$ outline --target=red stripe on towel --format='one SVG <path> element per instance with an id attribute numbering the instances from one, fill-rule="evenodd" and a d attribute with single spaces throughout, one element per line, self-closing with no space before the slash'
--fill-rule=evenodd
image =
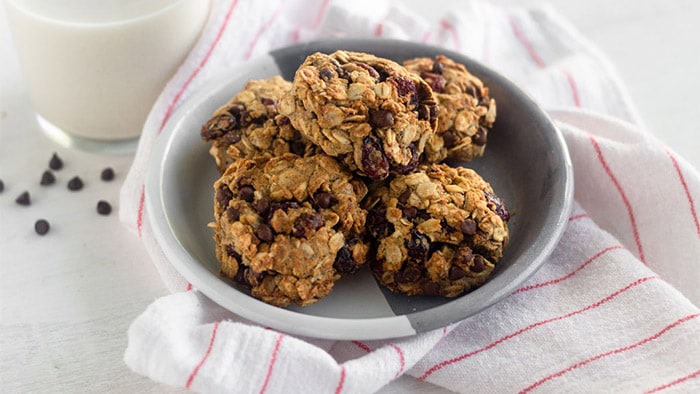
<path id="1" fill-rule="evenodd" d="M 666 149 L 666 153 L 671 160 L 674 168 L 675 168 L 689 204 L 690 212 L 693 219 L 698 236 L 700 239 L 700 225 L 693 198 L 690 192 L 684 176 L 676 159 L 670 151 Z"/>
<path id="2" fill-rule="evenodd" d="M 213 346 L 217 333 L 219 325 L 219 322 L 215 322 L 208 347 L 204 355 L 200 361 L 195 367 L 190 375 L 187 380 L 185 387 L 189 389 L 192 384 L 194 379 L 198 373 L 200 369 L 205 362 L 209 356 L 212 350 Z"/>
<path id="3" fill-rule="evenodd" d="M 621 197 L 628 213 L 630 220 L 634 238 L 638 250 L 639 258 L 645 265 L 647 264 L 642 246 L 638 229 L 633 209 L 631 204 L 625 192 L 603 156 L 600 146 L 594 136 L 590 136 L 590 140 L 596 153 L 598 158 L 606 173 L 613 183 Z"/>
<path id="4" fill-rule="evenodd" d="M 395 375 L 395 378 L 399 376 L 403 371 L 405 367 L 405 361 L 404 354 L 401 348 L 393 344 L 389 344 L 397 353 L 399 357 L 400 368 L 399 369 Z"/>
<path id="5" fill-rule="evenodd" d="M 581 219 L 590 217 L 589 216 L 589 215 L 585 213 L 581 214 L 579 214 L 569 217 L 569 222 L 570 222 Z"/>
<path id="6" fill-rule="evenodd" d="M 657 387 L 652 389 L 645 392 L 645 394 L 650 394 L 658 392 L 669 388 L 693 378 L 700 377 L 700 369 L 699 369 L 683 377 L 674 380 L 666 384 Z"/>
<path id="7" fill-rule="evenodd" d="M 261 389 L 260 394 L 264 393 L 267 387 L 272 374 L 274 365 L 276 361 L 278 353 L 282 340 L 285 335 L 283 334 L 279 334 L 274 347 L 273 352 L 270 359 L 266 376 Z"/>
<path id="8" fill-rule="evenodd" d="M 647 343 L 657 339 L 675 327 L 700 315 L 698 313 L 686 316 L 672 323 L 653 335 L 635 343 L 606 352 L 599 354 L 574 364 L 560 371 L 550 375 L 540 380 L 520 391 L 520 394 L 526 393 L 540 386 L 550 380 L 554 379 L 583 366 L 606 357 L 634 349 Z"/>
<path id="9" fill-rule="evenodd" d="M 587 266 L 589 264 L 603 255 L 613 250 L 621 249 L 625 248 L 621 245 L 614 245 L 606 248 L 600 251 L 580 265 L 580 266 L 573 271 L 566 275 L 562 277 L 544 282 L 532 285 L 522 287 L 516 290 L 513 294 L 520 293 L 554 284 L 561 282 L 570 278 Z"/>
<path id="10" fill-rule="evenodd" d="M 142 236 L 143 217 L 145 200 L 145 184 L 142 184 L 141 192 L 140 193 L 137 214 L 137 219 L 136 224 L 138 237 L 141 238 Z"/>
<path id="11" fill-rule="evenodd" d="M 280 13 L 282 6 L 281 2 L 273 14 L 256 32 L 248 47 L 244 57 L 246 60 L 250 58 L 256 46 L 258 41 L 265 31 L 271 26 L 273 21 L 277 18 Z"/>
<path id="12" fill-rule="evenodd" d="M 456 28 L 452 23 L 445 19 L 441 19 L 439 23 L 441 28 L 449 32 L 454 44 L 456 52 L 457 51 L 461 51 L 461 46 L 457 29 Z"/>
<path id="13" fill-rule="evenodd" d="M 540 321 L 529 325 L 503 337 L 479 349 L 466 353 L 454 358 L 443 361 L 434 365 L 417 379 L 424 381 L 433 373 L 447 366 L 464 360 L 478 354 L 491 349 L 502 343 L 538 327 L 554 322 L 566 319 L 580 314 L 600 306 L 612 300 L 616 297 L 625 292 L 649 280 L 659 278 L 656 276 L 650 276 L 641 278 L 616 291 L 608 296 L 600 300 L 581 309 L 556 317 Z"/>
<path id="14" fill-rule="evenodd" d="M 365 344 L 359 341 L 355 340 L 353 340 L 352 343 L 361 349 L 368 353 L 372 352 L 372 349 L 370 348 Z"/>
<path id="15" fill-rule="evenodd" d="M 335 394 L 339 394 L 342 392 L 345 380 L 346 373 L 345 368 L 345 367 L 341 365 L 340 375 L 338 384 L 335 390 Z"/>
<path id="16" fill-rule="evenodd" d="M 562 69 L 562 71 L 566 77 L 568 83 L 572 94 L 573 104 L 574 102 L 575 107 L 579 107 L 581 106 L 578 88 L 572 75 L 568 70 L 569 69 Z"/>
<path id="17" fill-rule="evenodd" d="M 526 38 L 524 33 L 518 21 L 514 16 L 510 15 L 509 20 L 511 27 L 516 38 L 526 50 L 528 54 L 532 60 L 538 67 L 543 68 L 547 65 L 539 55 L 530 41 Z"/>

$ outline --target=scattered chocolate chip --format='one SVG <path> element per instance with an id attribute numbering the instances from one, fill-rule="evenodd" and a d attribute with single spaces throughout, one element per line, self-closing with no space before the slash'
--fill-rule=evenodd
<path id="1" fill-rule="evenodd" d="M 40 219 L 36 221 L 34 226 L 35 230 L 36 233 L 43 236 L 43 235 L 47 234 L 50 228 L 49 222 L 44 219 Z"/>
<path id="2" fill-rule="evenodd" d="M 448 130 L 442 134 L 442 137 L 445 148 L 449 149 L 455 146 L 456 138 L 452 132 Z"/>
<path id="3" fill-rule="evenodd" d="M 69 190 L 74 191 L 78 191 L 82 189 L 84 185 L 83 181 L 78 176 L 74 176 L 76 177 L 71 178 L 68 183 L 67 186 Z"/>
<path id="4" fill-rule="evenodd" d="M 51 185 L 55 183 L 56 179 L 54 175 L 50 170 L 47 170 L 43 172 L 40 182 L 40 185 L 44 186 L 49 185 Z"/>
<path id="5" fill-rule="evenodd" d="M 111 213 L 112 209 L 111 205 L 106 201 L 102 200 L 99 200 L 97 204 L 96 209 L 99 215 L 108 215 Z"/>
<path id="6" fill-rule="evenodd" d="M 114 171 L 111 167 L 107 167 L 102 170 L 100 177 L 102 181 L 111 181 L 114 179 L 115 175 Z"/>
<path id="7" fill-rule="evenodd" d="M 354 259 L 352 252 L 348 246 L 343 246 L 338 252 L 335 259 L 333 266 L 338 272 L 345 274 L 354 274 L 360 268 Z"/>
<path id="8" fill-rule="evenodd" d="M 405 241 L 405 245 L 407 249 L 408 255 L 410 257 L 421 262 L 427 260 L 430 247 L 430 243 L 427 237 L 421 234 L 413 228 L 411 231 L 411 238 Z"/>
<path id="9" fill-rule="evenodd" d="M 230 201 L 233 197 L 233 193 L 226 184 L 221 184 L 216 191 L 216 199 L 220 207 L 224 208 L 228 206 Z"/>
<path id="10" fill-rule="evenodd" d="M 324 225 L 324 220 L 323 216 L 319 213 L 303 213 L 295 220 L 294 227 L 295 230 L 294 235 L 295 237 L 300 238 L 306 236 L 308 232 L 316 230 L 320 228 Z"/>
<path id="11" fill-rule="evenodd" d="M 315 194 L 314 199 L 320 208 L 327 209 L 334 205 L 338 202 L 337 198 L 330 193 L 326 192 L 319 192 Z"/>
<path id="12" fill-rule="evenodd" d="M 364 138 L 361 150 L 362 154 L 361 158 L 362 170 L 366 173 L 368 177 L 374 180 L 381 180 L 386 178 L 389 174 L 389 162 L 382 149 L 381 143 L 378 139 L 368 136 Z"/>
<path id="13" fill-rule="evenodd" d="M 394 125 L 394 118 L 392 112 L 388 110 L 376 109 L 370 109 L 368 113 L 368 120 L 369 124 L 376 128 L 390 127 L 390 126 Z"/>
<path id="14" fill-rule="evenodd" d="M 449 271 L 449 272 L 448 276 L 451 281 L 455 281 L 460 279 L 466 276 L 467 272 L 460 268 L 459 266 L 453 265 Z"/>
<path id="15" fill-rule="evenodd" d="M 444 70 L 444 64 L 436 60 L 433 64 L 432 69 L 431 71 L 436 74 L 442 74 Z"/>
<path id="16" fill-rule="evenodd" d="M 245 201 L 251 203 L 252 203 L 254 199 L 254 191 L 255 191 L 253 187 L 249 185 L 245 185 L 240 187 L 239 190 L 240 197 Z"/>
<path id="17" fill-rule="evenodd" d="M 464 219 L 460 224 L 460 230 L 463 234 L 468 235 L 473 235 L 476 233 L 477 227 L 476 222 L 469 218 Z"/>
<path id="18" fill-rule="evenodd" d="M 54 152 L 49 162 L 49 168 L 53 170 L 59 170 L 63 168 L 63 162 L 61 158 Z"/>
<path id="19" fill-rule="evenodd" d="M 266 242 L 270 242 L 273 241 L 274 237 L 274 233 L 272 229 L 269 225 L 262 223 L 258 226 L 258 228 L 256 232 L 257 237 L 262 241 Z"/>
<path id="20" fill-rule="evenodd" d="M 226 211 L 226 216 L 227 214 L 228 221 L 232 223 L 238 221 L 240 218 L 240 210 L 237 209 L 232 207 L 229 207 Z"/>
<path id="21" fill-rule="evenodd" d="M 398 200 L 401 204 L 405 205 L 408 201 L 409 198 L 412 193 L 411 189 L 407 189 L 399 195 Z"/>
<path id="22" fill-rule="evenodd" d="M 31 205 L 31 200 L 30 195 L 28 191 L 25 191 L 19 195 L 16 199 L 15 202 L 20 205 L 27 206 Z"/>
<path id="23" fill-rule="evenodd" d="M 470 268 L 471 271 L 477 273 L 481 272 L 485 269 L 486 265 L 486 261 L 485 258 L 477 254 L 474 258 L 474 263 Z"/>

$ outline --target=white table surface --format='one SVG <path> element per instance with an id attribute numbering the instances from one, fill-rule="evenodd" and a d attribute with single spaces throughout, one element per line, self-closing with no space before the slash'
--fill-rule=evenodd
<path id="1" fill-rule="evenodd" d="M 0 392 L 172 392 L 180 390 L 158 384 L 131 372 L 122 361 L 128 326 L 151 302 L 167 293 L 139 240 L 120 225 L 117 213 L 119 188 L 132 161 L 132 156 L 106 156 L 66 149 L 49 140 L 40 132 L 33 115 L 7 26 L 4 7 L 0 7 L 0 176 L 6 187 L 0 195 Z M 615 0 L 564 1 L 553 0 L 549 3 L 567 18 L 606 54 L 617 68 L 649 130 L 678 154 L 700 169 L 700 123 L 695 117 L 700 111 L 700 3 L 694 0 Z M 385 388 L 382 392 L 444 392 L 437 387 L 408 378 L 403 378 Z M 65 167 L 57 173 L 57 184 L 47 187 L 39 186 L 39 180 L 53 151 L 64 159 Z M 460 6 L 458 1 L 413 1 L 415 7 L 429 17 L 441 15 L 447 9 Z M 53 227 L 45 237 L 37 236 L 32 227 L 38 218 L 47 218 Z M 100 198 L 109 201 L 115 210 L 108 216 L 99 216 L 94 208 Z M 78 192 L 67 191 L 66 182 L 76 174 L 85 181 L 85 188 Z M 18 206 L 14 200 L 24 189 L 32 193 L 32 206 Z M 99 172 L 108 165 L 114 168 L 117 177 L 111 182 L 100 181 Z M 501 0 L 502 4 L 539 4 L 538 0 L 515 1 Z"/>

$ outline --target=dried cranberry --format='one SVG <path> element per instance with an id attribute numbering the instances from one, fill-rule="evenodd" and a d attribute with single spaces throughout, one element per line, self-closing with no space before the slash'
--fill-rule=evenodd
<path id="1" fill-rule="evenodd" d="M 392 167 L 396 173 L 401 174 L 407 174 L 413 172 L 418 165 L 420 161 L 420 154 L 417 153 L 417 149 L 414 142 L 408 145 L 408 149 L 411 154 L 411 159 L 406 165 L 396 164 Z"/>
<path id="2" fill-rule="evenodd" d="M 440 61 L 435 60 L 432 67 L 432 73 L 438 74 L 442 74 L 444 70 L 444 66 L 443 63 L 439 62 Z"/>
<path id="3" fill-rule="evenodd" d="M 380 76 L 376 69 L 375 69 L 371 66 L 365 63 L 361 62 L 355 62 L 356 65 L 366 70 L 369 74 L 371 76 L 376 79 L 380 79 Z"/>
<path id="4" fill-rule="evenodd" d="M 410 257 L 418 261 L 423 261 L 427 260 L 430 248 L 430 243 L 427 237 L 421 234 L 413 228 L 411 231 L 411 238 L 405 241 L 405 245 L 407 249 L 409 257 Z"/>
<path id="5" fill-rule="evenodd" d="M 368 230 L 371 236 L 378 240 L 382 239 L 393 233 L 395 229 L 393 224 L 388 221 L 385 217 L 385 210 L 373 210 L 368 213 L 366 221 Z"/>
<path id="6" fill-rule="evenodd" d="M 361 160 L 362 170 L 366 173 L 368 177 L 374 180 L 381 180 L 386 178 L 389 174 L 389 162 L 382 149 L 381 143 L 378 139 L 368 136 L 363 139 Z"/>
<path id="7" fill-rule="evenodd" d="M 495 213 L 505 222 L 509 221 L 511 215 L 505 206 L 502 200 L 494 194 L 484 190 L 484 194 L 487 200 L 487 206 Z"/>
<path id="8" fill-rule="evenodd" d="M 400 76 L 395 76 L 392 80 L 396 88 L 397 94 L 401 97 L 408 95 L 415 95 L 417 92 L 415 83 L 410 79 L 406 77 L 398 75 Z"/>
<path id="9" fill-rule="evenodd" d="M 208 141 L 219 138 L 229 132 L 232 128 L 236 127 L 237 121 L 234 117 L 228 114 L 222 114 L 212 119 L 203 125 L 200 133 L 202 140 Z"/>
<path id="10" fill-rule="evenodd" d="M 338 252 L 335 259 L 333 266 L 338 272 L 345 274 L 353 274 L 359 270 L 359 266 L 354 259 L 352 252 L 347 245 L 341 248 Z"/>
<path id="11" fill-rule="evenodd" d="M 298 238 L 305 237 L 308 232 L 316 230 L 320 228 L 324 225 L 324 221 L 323 216 L 319 213 L 303 213 L 295 220 L 294 227 L 294 236 Z"/>
<path id="12" fill-rule="evenodd" d="M 421 78 L 427 82 L 430 86 L 434 92 L 438 92 L 439 93 L 443 92 L 446 84 L 445 78 L 441 75 L 436 73 L 431 73 L 425 72 L 420 74 Z"/>

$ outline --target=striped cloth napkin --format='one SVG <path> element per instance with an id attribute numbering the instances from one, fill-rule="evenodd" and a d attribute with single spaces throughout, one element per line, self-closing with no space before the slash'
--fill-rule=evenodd
<path id="1" fill-rule="evenodd" d="M 503 8 L 477 1 L 462 2 L 437 22 L 416 16 L 401 3 L 380 0 L 328 1 L 275 1 L 213 0 L 211 16 L 199 42 L 155 104 L 146 123 L 135 160 L 121 192 L 121 220 L 142 239 L 172 294 L 157 300 L 135 320 L 129 330 L 125 361 L 132 370 L 159 382 L 203 392 L 334 393 L 367 393 L 376 391 L 403 375 L 460 392 L 700 392 L 700 206 L 700 174 L 682 159 L 645 131 L 619 80 L 605 58 L 556 13 L 546 8 Z M 426 42 L 465 53 L 511 78 L 547 110 L 565 135 L 575 170 L 575 202 L 564 237 L 547 262 L 526 284 L 497 305 L 463 322 L 412 337 L 380 341 L 335 341 L 300 338 L 255 325 L 218 306 L 190 286 L 168 263 L 155 240 L 144 210 L 144 180 L 148 155 L 173 111 L 204 82 L 222 70 L 277 47 L 330 35 L 387 37 Z"/>

